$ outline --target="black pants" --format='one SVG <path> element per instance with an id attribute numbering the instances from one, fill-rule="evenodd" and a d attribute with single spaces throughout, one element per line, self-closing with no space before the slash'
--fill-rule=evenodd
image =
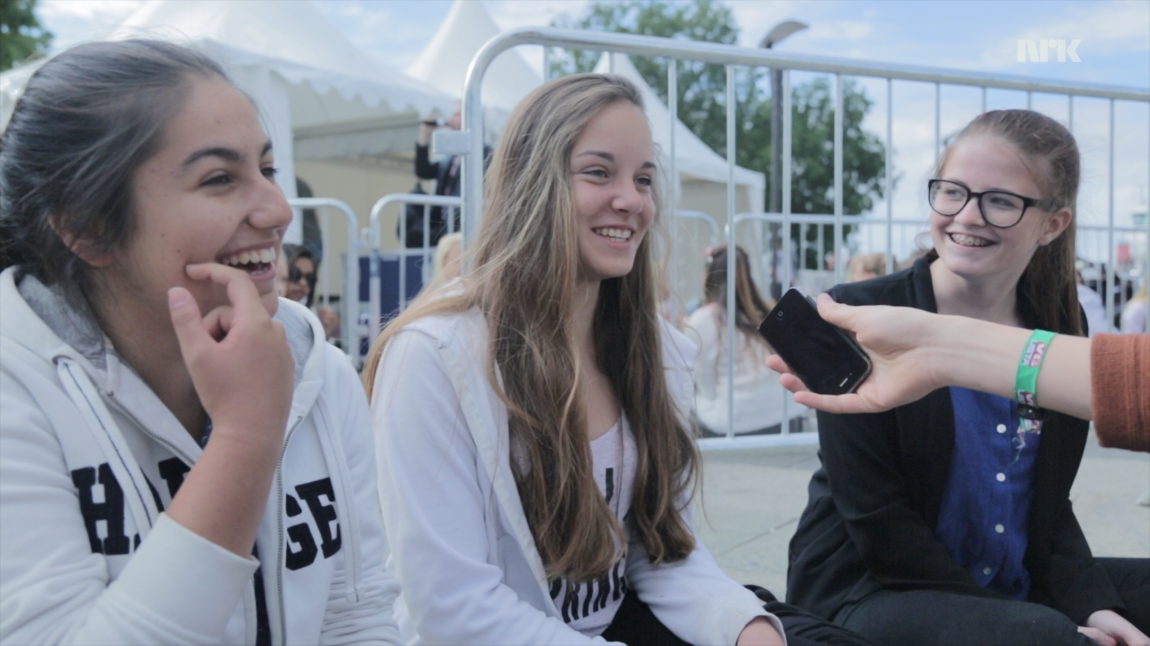
<path id="1" fill-rule="evenodd" d="M 655 617 L 649 606 L 638 598 L 634 591 L 629 591 L 625 597 L 611 624 L 601 635 L 605 640 L 624 643 L 630 646 L 692 646 L 675 635 Z M 874 646 L 870 642 L 848 630 L 825 621 L 796 607 L 777 601 L 772 601 L 764 605 L 765 609 L 778 617 L 783 624 L 788 646 Z"/>
<path id="2" fill-rule="evenodd" d="M 840 611 L 834 622 L 885 646 L 1028 646 L 1097 646 L 1092 640 L 1077 632 L 1077 625 L 1060 611 L 1034 603 L 977 597 L 937 591 L 888 591 L 880 592 Z M 1150 627 L 1150 559 L 1117 559 L 1099 558 L 1098 562 L 1105 568 L 1126 605 L 1126 618 L 1146 634 Z"/>

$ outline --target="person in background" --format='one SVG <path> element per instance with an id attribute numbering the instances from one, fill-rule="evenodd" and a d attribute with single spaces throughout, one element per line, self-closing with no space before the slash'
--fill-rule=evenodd
<path id="1" fill-rule="evenodd" d="M 471 267 L 459 282 L 426 291 L 383 330 L 363 370 L 371 401 L 378 456 L 387 471 L 379 489 L 396 572 L 405 587 L 398 617 L 403 635 L 428 643 L 471 644 L 686 644 L 784 644 L 799 646 L 827 636 L 826 643 L 863 644 L 865 640 L 784 604 L 768 605 L 724 574 L 695 533 L 689 500 L 700 459 L 689 429 L 693 345 L 659 315 L 655 243 L 648 234 L 658 217 L 658 166 L 640 92 L 630 81 L 614 75 L 578 74 L 555 79 L 532 92 L 513 110 L 491 170 L 487 212 L 477 236 Z"/>
<path id="2" fill-rule="evenodd" d="M 272 146 L 251 100 L 232 84 L 219 64 L 197 51 L 161 41 L 132 40 L 83 44 L 52 57 L 32 75 L 0 143 L 0 519 L 0 644 L 240 644 L 399 643 L 391 608 L 399 586 L 382 564 L 386 548 L 378 504 L 367 405 L 349 363 L 321 341 L 318 322 L 303 307 L 275 295 L 275 261 L 292 212 L 278 185 Z"/>
<path id="3" fill-rule="evenodd" d="M 462 103 L 457 101 L 449 119 L 445 121 L 429 118 L 420 121 L 415 150 L 414 172 L 419 180 L 435 180 L 434 196 L 459 196 L 461 189 L 461 157 L 453 155 L 433 162 L 430 155 L 430 144 L 433 132 L 441 128 L 460 130 L 462 118 Z M 450 221 L 444 215 L 444 207 L 435 206 L 429 208 L 429 246 L 435 247 L 442 236 L 451 231 L 460 231 L 460 212 L 458 208 L 449 208 Z M 406 246 L 410 248 L 421 247 L 423 243 L 423 206 L 405 211 L 410 213 L 406 228 L 407 242 Z"/>
<path id="4" fill-rule="evenodd" d="M 1150 605 L 1139 605 L 1138 582 L 1146 560 L 1094 558 L 1068 498 L 1087 439 L 1088 423 L 1060 413 L 1033 414 L 1025 387 L 1018 393 L 1023 403 L 966 388 L 941 389 L 884 414 L 819 414 L 821 468 L 812 477 L 809 502 L 790 545 L 788 599 L 882 644 L 1006 644 L 1145 644 Z M 1074 225 L 1080 166 L 1077 145 L 1066 127 L 1039 113 L 1021 109 L 985 112 L 969 124 L 942 154 L 927 187 L 934 250 L 907 271 L 831 289 L 834 299 L 852 305 L 894 305 L 1069 335 L 1084 334 L 1075 286 Z"/>
<path id="5" fill-rule="evenodd" d="M 1148 300 L 1148 287 L 1150 287 L 1150 281 L 1143 283 L 1141 290 L 1123 307 L 1120 320 L 1121 332 L 1127 334 L 1143 333 L 1148 332 L 1147 323 L 1150 316 L 1150 300 Z"/>
<path id="6" fill-rule="evenodd" d="M 463 256 L 462 249 L 463 238 L 462 233 L 456 232 L 443 236 L 439 241 L 434 258 L 433 271 L 433 282 L 447 282 L 461 275 Z"/>
<path id="7" fill-rule="evenodd" d="M 283 246 L 288 265 L 288 275 L 286 283 L 286 298 L 302 304 L 311 309 L 317 277 L 317 266 L 311 251 L 304 246 L 285 242 Z"/>
<path id="8" fill-rule="evenodd" d="M 773 306 L 761 297 L 753 280 L 745 250 L 736 246 L 736 295 L 734 393 L 735 416 L 733 422 L 734 433 L 741 435 L 779 433 L 782 427 L 784 398 L 790 399 L 788 407 L 791 432 L 802 431 L 801 424 L 806 408 L 796 404 L 780 385 L 776 374 L 763 366 L 770 349 L 758 331 L 758 326 Z M 704 304 L 688 317 L 684 331 L 698 346 L 699 350 L 693 362 L 695 381 L 695 412 L 703 437 L 726 435 L 729 416 L 729 344 L 727 338 L 727 245 L 720 245 L 707 251 L 704 285 Z"/>
<path id="9" fill-rule="evenodd" d="M 281 249 L 281 253 L 277 254 L 276 261 L 276 281 L 275 286 L 277 295 L 282 298 L 287 296 L 288 289 L 289 273 L 290 275 L 286 254 Z"/>
<path id="10" fill-rule="evenodd" d="M 333 344 L 336 348 L 343 348 L 343 343 L 341 337 L 341 320 L 337 308 L 331 305 L 327 305 L 318 307 L 316 313 L 324 331 L 326 341 Z"/>
<path id="11" fill-rule="evenodd" d="M 1079 303 L 1086 318 L 1090 337 L 1097 333 L 1112 333 L 1111 327 L 1107 324 L 1106 307 L 1101 296 L 1086 284 L 1080 272 L 1076 272 L 1076 287 Z"/>
<path id="12" fill-rule="evenodd" d="M 886 274 L 886 262 L 887 258 L 885 253 L 871 253 L 853 257 L 848 264 L 848 276 L 847 281 L 853 283 L 884 275 Z"/>

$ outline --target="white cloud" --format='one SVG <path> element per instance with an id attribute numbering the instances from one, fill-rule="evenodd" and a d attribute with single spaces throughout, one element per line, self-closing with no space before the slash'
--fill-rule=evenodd
<path id="1" fill-rule="evenodd" d="M 439 26 L 438 21 L 429 22 L 413 15 L 404 5 L 386 2 L 339 2 L 321 1 L 314 4 L 335 23 L 353 43 L 394 69 L 402 69 L 412 62 Z"/>
<path id="2" fill-rule="evenodd" d="M 536 0 L 532 1 L 514 0 L 497 0 L 486 2 L 487 9 L 498 26 L 505 30 L 531 26 L 549 26 L 554 19 L 563 13 L 573 17 L 581 15 L 588 4 L 588 0 Z"/>
<path id="3" fill-rule="evenodd" d="M 1092 57 L 1107 54 L 1140 52 L 1144 58 L 1150 50 L 1150 3 L 1113 0 L 1109 2 L 1092 4 L 1089 9 L 1076 7 L 1054 20 L 1030 26 L 1020 26 L 1019 30 L 987 42 L 978 59 L 979 67 L 991 69 L 1003 69 L 1017 64 L 1017 40 L 1064 40 L 1069 44 L 1076 39 L 1080 41 L 1076 53 L 1084 63 L 1090 63 Z"/>
<path id="4" fill-rule="evenodd" d="M 54 34 L 52 50 L 58 51 L 82 42 L 103 38 L 145 3 L 141 0 L 42 0 L 37 4 L 36 12 L 43 25 Z"/>
<path id="5" fill-rule="evenodd" d="M 48 20 L 67 19 L 76 19 L 103 23 L 118 24 L 143 4 L 143 0 L 41 0 L 37 6 L 37 12 L 44 18 Z"/>
<path id="6" fill-rule="evenodd" d="M 1075 39 L 1082 40 L 1079 56 L 1087 55 L 1088 51 L 1105 52 L 1131 50 L 1147 52 L 1150 48 L 1150 3 L 1114 0 L 1110 2 L 1094 4 L 1088 9 L 1075 9 L 1070 16 L 1064 16 L 1047 24 L 1025 28 L 1018 34 L 1017 39 L 1065 39 L 1069 42 Z"/>

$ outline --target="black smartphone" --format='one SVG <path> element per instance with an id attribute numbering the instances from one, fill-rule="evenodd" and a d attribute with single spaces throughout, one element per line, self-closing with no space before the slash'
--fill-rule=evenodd
<path id="1" fill-rule="evenodd" d="M 838 395 L 853 392 L 869 374 L 871 366 L 868 356 L 846 333 L 821 318 L 812 299 L 795 288 L 786 292 L 759 327 L 759 332 L 787 364 L 793 373 L 800 378 L 809 390 L 819 394 Z"/>

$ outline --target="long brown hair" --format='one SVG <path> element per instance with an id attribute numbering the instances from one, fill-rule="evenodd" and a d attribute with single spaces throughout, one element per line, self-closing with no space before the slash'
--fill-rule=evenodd
<path id="1" fill-rule="evenodd" d="M 511 465 L 524 510 L 549 577 L 564 576 L 575 582 L 589 581 L 605 573 L 620 555 L 615 543 L 625 544 L 623 531 L 593 478 L 579 359 L 568 329 L 580 280 L 580 258 L 569 160 L 572 149 L 588 123 L 605 107 L 624 100 L 642 109 L 642 98 L 633 83 L 615 75 L 583 74 L 556 79 L 535 90 L 515 107 L 488 172 L 486 211 L 471 258 L 473 268 L 462 278 L 462 289 L 452 286 L 421 295 L 406 312 L 389 324 L 371 350 L 364 374 L 369 397 L 385 345 L 400 329 L 423 316 L 479 309 L 489 328 L 488 382 L 509 409 L 509 433 L 518 458 Z M 668 390 L 662 357 L 653 236 L 647 235 L 639 246 L 631 273 L 601 283 L 593 327 L 597 360 L 632 428 L 638 451 L 631 511 L 635 529 L 653 563 L 681 561 L 695 548 L 694 537 L 681 514 L 682 496 L 694 487 L 699 461 L 697 450 Z M 658 183 L 652 188 L 658 208 Z"/>
<path id="2" fill-rule="evenodd" d="M 1050 117 L 1034 111 L 1017 109 L 990 111 L 977 117 L 965 127 L 938 160 L 934 176 L 939 177 L 951 150 L 965 138 L 978 134 L 990 134 L 1001 138 L 1016 148 L 1029 162 L 1030 171 L 1044 194 L 1040 208 L 1051 212 L 1067 207 L 1072 213 L 1070 224 L 1055 240 L 1037 249 L 1019 281 L 1019 299 L 1025 299 L 1037 314 L 1038 324 L 1045 329 L 1079 335 L 1083 335 L 1076 283 L 1076 204 L 1080 181 L 1080 158 L 1076 141 L 1067 128 Z"/>
<path id="3" fill-rule="evenodd" d="M 737 329 L 752 338 L 764 342 L 758 332 L 758 326 L 766 317 L 772 306 L 765 301 L 758 291 L 750 272 L 749 260 L 745 251 L 736 245 L 735 265 L 736 269 L 736 313 L 735 324 Z M 704 282 L 704 303 L 718 303 L 725 312 L 727 305 L 727 288 L 728 248 L 725 244 L 717 246 L 708 253 L 706 271 Z"/>

